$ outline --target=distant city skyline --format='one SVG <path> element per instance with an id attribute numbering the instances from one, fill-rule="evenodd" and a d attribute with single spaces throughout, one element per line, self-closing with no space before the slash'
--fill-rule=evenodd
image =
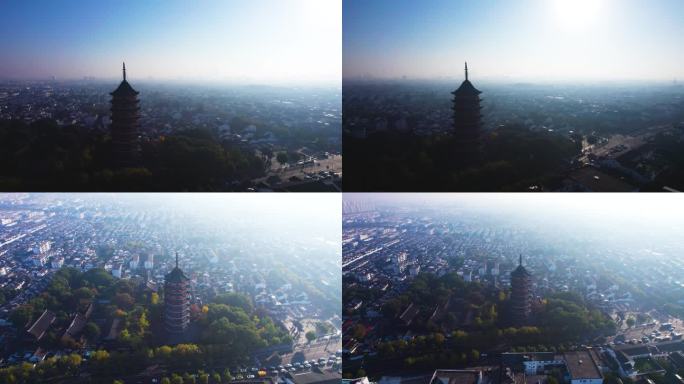
<path id="1" fill-rule="evenodd" d="M 215 83 L 338 84 L 341 79 L 341 0 L 289 0 L 285 2 L 275 0 L 237 1 L 207 0 L 195 3 L 178 0 L 140 2 L 131 0 L 94 2 L 81 0 L 71 0 L 56 2 L 42 0 L 30 1 L 8 0 L 3 3 L 0 19 L 0 79 L 35 80 L 56 78 L 60 80 L 80 79 L 87 77 L 112 80 L 121 78 L 121 64 L 126 61 L 129 81 L 136 82 L 141 80 L 210 81 Z"/>
<path id="2" fill-rule="evenodd" d="M 343 199 L 344 204 L 360 203 L 372 206 L 404 208 L 409 207 L 419 207 L 436 208 L 445 211 L 449 209 L 464 209 L 503 216 L 526 216 L 532 219 L 548 219 L 552 221 L 583 223 L 586 227 L 595 226 L 605 229 L 612 228 L 610 233 L 619 232 L 627 229 L 644 232 L 656 230 L 669 235 L 684 230 L 681 218 L 684 213 L 684 207 L 680 204 L 677 194 L 647 194 L 636 196 L 632 194 L 612 193 L 562 193 L 558 194 L 546 193 L 364 193 L 345 193 Z"/>
<path id="3" fill-rule="evenodd" d="M 647 3 L 639 0 L 543 0 L 459 1 L 443 0 L 415 1 L 369 0 L 346 0 L 343 5 L 343 75 L 345 79 L 360 78 L 404 78 L 414 79 L 463 78 L 463 62 L 468 61 L 471 81 L 577 81 L 582 82 L 605 81 L 670 81 L 684 78 L 684 24 L 680 23 L 684 10 L 684 2 L 673 0 L 660 0 Z"/>
<path id="4" fill-rule="evenodd" d="M 0 202 L 13 201 L 17 203 L 21 201 L 29 202 L 42 201 L 59 202 L 55 205 L 62 205 L 71 201 L 93 201 L 105 204 L 120 203 L 149 208 L 172 207 L 178 214 L 188 214 L 194 217 L 203 217 L 240 222 L 252 231 L 254 225 L 258 226 L 264 235 L 276 233 L 280 236 L 286 235 L 292 237 L 307 239 L 314 235 L 327 240 L 336 240 L 341 236 L 342 198 L 341 194 L 329 193 L 294 193 L 268 194 L 267 199 L 254 193 L 97 193 L 0 193 Z"/>

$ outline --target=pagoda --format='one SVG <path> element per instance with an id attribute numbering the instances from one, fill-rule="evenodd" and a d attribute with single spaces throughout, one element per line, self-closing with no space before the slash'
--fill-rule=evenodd
<path id="1" fill-rule="evenodd" d="M 176 264 L 174 269 L 165 276 L 164 295 L 164 323 L 166 331 L 171 334 L 182 334 L 188 327 L 190 320 L 190 280 L 178 266 L 178 254 L 176 251 Z"/>
<path id="2" fill-rule="evenodd" d="M 453 98 L 453 115 L 454 133 L 456 140 L 457 150 L 459 155 L 468 154 L 473 154 L 479 152 L 481 129 L 481 112 L 480 99 L 479 95 L 481 91 L 477 90 L 468 79 L 468 69 L 466 61 L 465 66 L 465 79 L 458 89 L 452 92 Z"/>
<path id="3" fill-rule="evenodd" d="M 109 93 L 112 97 L 111 104 L 111 122 L 112 152 L 114 163 L 119 166 L 130 166 L 134 164 L 137 156 L 138 149 L 137 140 L 137 136 L 139 113 L 139 105 L 138 94 L 126 80 L 126 72 L 125 63 L 123 63 L 123 80 L 115 91 Z"/>
<path id="4" fill-rule="evenodd" d="M 526 268 L 522 266 L 522 255 L 520 255 L 518 268 L 511 272 L 511 305 L 513 322 L 517 325 L 523 325 L 527 323 L 531 310 L 531 279 L 532 275 L 528 272 Z"/>

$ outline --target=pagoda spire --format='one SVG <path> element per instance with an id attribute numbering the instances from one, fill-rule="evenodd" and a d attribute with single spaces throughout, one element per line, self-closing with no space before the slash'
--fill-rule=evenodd
<path id="1" fill-rule="evenodd" d="M 138 92 L 134 90 L 127 81 L 125 61 L 122 64 L 122 73 L 123 79 L 115 91 L 109 93 L 112 95 L 111 106 L 111 123 L 110 127 L 112 142 L 112 157 L 114 165 L 122 167 L 132 166 L 136 161 L 138 149 L 137 143 L 138 139 L 137 135 L 139 115 L 139 107 Z"/>
<path id="2" fill-rule="evenodd" d="M 176 250 L 176 268 L 178 268 L 179 262 L 178 253 Z"/>
<path id="3" fill-rule="evenodd" d="M 522 266 L 522 256 L 523 255 L 519 254 L 519 266 Z"/>
<path id="4" fill-rule="evenodd" d="M 479 92 L 469 80 L 468 66 L 466 60 L 464 67 L 465 80 L 461 83 L 460 87 L 453 92 L 453 124 L 457 157 L 456 155 L 455 160 L 462 165 L 475 160 L 479 154 L 482 123 L 482 119 Z"/>

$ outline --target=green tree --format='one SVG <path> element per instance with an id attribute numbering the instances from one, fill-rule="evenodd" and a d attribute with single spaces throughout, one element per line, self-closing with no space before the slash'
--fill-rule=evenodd
<path id="1" fill-rule="evenodd" d="M 132 308 L 135 302 L 135 301 L 131 295 L 127 293 L 117 293 L 113 299 L 113 302 L 120 308 L 126 310 L 128 310 Z"/>
<path id="2" fill-rule="evenodd" d="M 85 272 L 82 276 L 82 280 L 86 285 L 96 287 L 100 291 L 102 291 L 106 288 L 111 286 L 116 279 L 108 273 L 102 268 L 95 268 Z"/>
<path id="3" fill-rule="evenodd" d="M 195 380 L 193 375 L 192 377 L 188 372 L 185 372 L 182 376 L 184 384 L 195 384 Z"/>
<path id="4" fill-rule="evenodd" d="M 282 165 L 286 164 L 288 161 L 288 156 L 286 152 L 279 152 L 276 156 L 276 161 Z"/>
<path id="5" fill-rule="evenodd" d="M 636 321 L 634 317 L 628 317 L 626 321 L 626 325 L 630 328 L 634 327 Z"/>
<path id="6" fill-rule="evenodd" d="M 225 368 L 223 372 L 223 375 L 224 381 L 228 382 L 232 381 L 233 378 L 231 374 L 229 369 L 227 368 Z"/>
<path id="7" fill-rule="evenodd" d="M 224 344 L 231 347 L 233 351 L 242 351 L 243 355 L 257 348 L 266 346 L 266 342 L 262 339 L 253 323 L 241 324 L 232 323 L 227 318 L 223 317 L 210 323 L 203 333 L 203 339 L 206 344 Z"/>
<path id="8" fill-rule="evenodd" d="M 157 356 L 165 360 L 165 361 L 169 359 L 173 350 L 170 346 L 168 346 L 164 345 L 156 349 L 156 356 Z"/>
<path id="9" fill-rule="evenodd" d="M 232 323 L 239 324 L 248 324 L 252 322 L 252 320 L 242 308 L 230 306 L 225 304 L 210 304 L 208 307 L 207 318 L 207 322 L 212 322 L 216 320 L 221 318 L 225 318 Z"/>
<path id="10" fill-rule="evenodd" d="M 91 360 L 92 360 L 96 362 L 107 362 L 110 356 L 109 352 L 105 350 L 96 350 L 91 356 Z"/>
<path id="11" fill-rule="evenodd" d="M 248 314 L 253 312 L 254 308 L 250 297 L 243 294 L 235 293 L 224 293 L 216 296 L 212 301 L 218 304 L 224 304 L 229 306 L 242 308 Z"/>
<path id="12" fill-rule="evenodd" d="M 212 382 L 215 384 L 220 384 L 222 383 L 221 376 L 219 373 L 215 372 L 212 375 Z"/>
<path id="13" fill-rule="evenodd" d="M 89 341 L 93 341 L 97 339 L 100 335 L 100 329 L 98 325 L 92 322 L 88 322 L 84 327 L 84 335 Z"/>
<path id="14" fill-rule="evenodd" d="M 69 355 L 68 358 L 69 365 L 75 368 L 76 368 L 80 365 L 82 361 L 82 357 L 79 355 L 75 353 L 73 353 Z"/>
<path id="15" fill-rule="evenodd" d="M 306 332 L 305 336 L 308 341 L 309 342 L 310 342 L 314 341 L 317 337 L 316 333 L 313 331 L 310 331 Z"/>
<path id="16" fill-rule="evenodd" d="M 17 329 L 23 330 L 32 319 L 33 310 L 34 310 L 33 306 L 26 304 L 18 307 L 11 312 L 9 319 Z"/>
<path id="17" fill-rule="evenodd" d="M 144 309 L 138 321 L 138 325 L 139 329 L 138 330 L 140 335 L 143 336 L 149 327 L 150 323 L 148 319 L 147 318 L 146 312 Z"/>
<path id="18" fill-rule="evenodd" d="M 89 288 L 85 287 L 81 287 L 73 291 L 73 297 L 78 300 L 79 300 L 83 299 L 88 300 L 92 299 L 95 295 L 93 291 Z"/>

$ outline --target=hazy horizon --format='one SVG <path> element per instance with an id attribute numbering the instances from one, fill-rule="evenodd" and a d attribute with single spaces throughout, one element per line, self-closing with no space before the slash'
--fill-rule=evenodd
<path id="1" fill-rule="evenodd" d="M 307 241 L 313 238 L 322 238 L 328 241 L 338 241 L 341 237 L 342 195 L 332 193 L 293 193 L 275 194 L 235 193 L 147 193 L 94 193 L 90 192 L 74 193 L 42 193 L 38 192 L 24 193 L 11 193 L 0 193 L 0 203 L 15 202 L 9 207 L 19 207 L 23 204 L 43 203 L 48 202 L 57 206 L 87 201 L 109 205 L 122 204 L 129 208 L 125 212 L 141 213 L 148 209 L 168 209 L 179 215 L 185 215 L 193 217 L 204 217 L 207 222 L 220 222 L 223 230 L 236 231 L 238 222 L 243 230 L 258 231 L 263 234 L 276 234 L 290 237 L 299 241 Z"/>
<path id="2" fill-rule="evenodd" d="M 139 2 L 130 0 L 93 2 L 80 0 L 70 0 L 61 2 L 9 0 L 3 4 L 3 11 L 0 17 L 0 33 L 5 37 L 0 43 L 0 79 L 15 80 L 40 80 L 55 77 L 59 80 L 78 80 L 88 77 L 110 80 L 121 79 L 122 62 L 126 62 L 128 80 L 135 82 L 140 80 L 256 84 L 339 84 L 341 77 L 341 0 L 290 0 L 283 2 L 275 0 L 233 1 L 206 0 L 198 4 L 179 0 Z"/>
<path id="3" fill-rule="evenodd" d="M 554 86 L 585 86 L 590 87 L 613 86 L 680 86 L 684 85 L 679 79 L 672 79 L 668 80 L 664 79 L 607 79 L 603 80 L 599 79 L 592 80 L 574 79 L 531 79 L 497 78 L 485 77 L 481 79 L 474 79 L 469 76 L 469 79 L 478 85 L 478 89 L 482 86 L 507 86 L 511 85 Z M 411 77 L 406 76 L 398 77 L 386 77 L 360 76 L 358 77 L 349 77 L 343 78 L 343 83 L 373 83 L 418 84 L 460 84 L 463 80 L 463 76 Z"/>
<path id="4" fill-rule="evenodd" d="M 670 81 L 684 78 L 684 69 L 680 64 L 684 59 L 684 27 L 679 16 L 684 13 L 684 2 L 673 0 L 662 0 L 646 3 L 635 0 L 531 0 L 515 1 L 509 0 L 478 2 L 435 0 L 419 2 L 380 0 L 365 1 L 347 0 L 343 6 L 344 29 L 343 38 L 343 76 L 344 80 L 361 78 L 394 79 L 405 77 L 416 79 L 454 78 L 462 80 L 464 76 L 464 61 L 468 62 L 470 79 L 474 81 L 486 80 L 529 81 Z"/>
<path id="5" fill-rule="evenodd" d="M 445 213 L 451 209 L 475 211 L 501 217 L 518 217 L 531 220 L 579 225 L 595 230 L 608 231 L 613 234 L 617 232 L 634 233 L 660 232 L 664 236 L 671 236 L 684 230 L 684 224 L 681 219 L 684 214 L 684 209 L 677 194 L 567 193 L 441 193 L 344 193 L 343 204 L 354 202 L 368 203 L 380 207 L 406 208 L 410 207 L 435 208 Z"/>
<path id="6" fill-rule="evenodd" d="M 172 79 L 158 79 L 151 77 L 140 79 L 132 79 L 128 75 L 127 78 L 137 91 L 143 88 L 150 87 L 185 87 L 190 88 L 201 87 L 213 89 L 234 88 L 238 88 L 247 89 L 251 88 L 260 89 L 327 89 L 325 90 L 341 89 L 341 82 L 325 81 L 304 83 L 293 81 L 284 81 L 275 83 L 267 82 L 232 80 L 226 80 L 218 81 L 214 80 Z M 122 76 L 117 77 L 110 77 L 52 78 L 48 77 L 24 78 L 19 79 L 13 78 L 4 78 L 0 77 L 0 82 L 9 83 L 40 83 L 61 84 L 68 85 L 73 84 L 103 86 L 111 86 L 116 87 L 121 82 Z"/>

